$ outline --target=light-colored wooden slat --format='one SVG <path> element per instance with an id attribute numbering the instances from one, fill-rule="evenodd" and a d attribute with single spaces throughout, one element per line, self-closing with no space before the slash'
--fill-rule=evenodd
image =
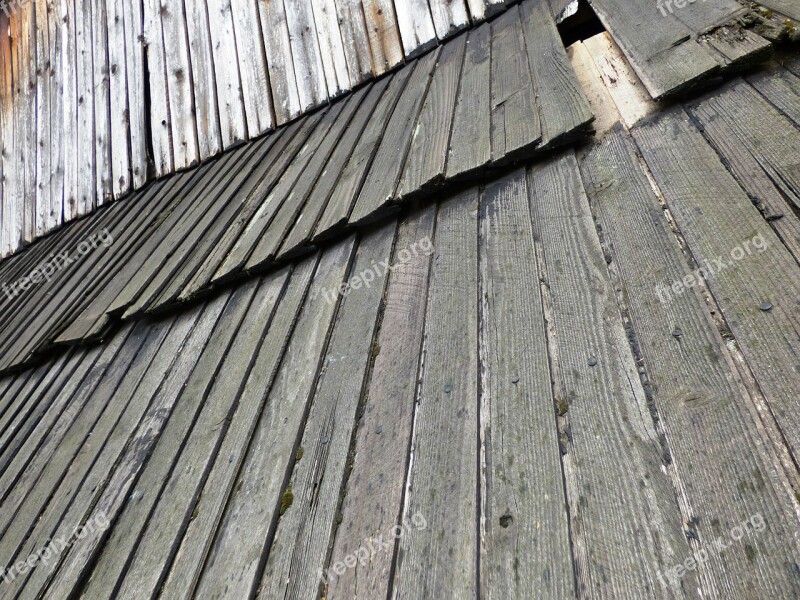
<path id="1" fill-rule="evenodd" d="M 325 75 L 328 94 L 332 99 L 353 88 L 348 70 L 347 57 L 345 52 L 335 0 L 312 0 L 313 15 L 316 26 L 320 49 L 321 58 Z"/>
<path id="2" fill-rule="evenodd" d="M 129 81 L 133 79 L 133 74 L 128 72 L 127 56 L 131 54 L 126 49 L 126 29 L 124 0 L 105 0 L 107 9 L 108 52 L 110 87 L 109 96 L 111 162 L 112 192 L 116 199 L 132 188 L 130 146 L 131 126 L 130 128 Z M 135 101 L 136 96 L 132 94 L 131 99 Z"/>
<path id="3" fill-rule="evenodd" d="M 144 70 L 145 44 L 143 2 L 123 2 L 123 8 L 125 35 L 125 53 L 127 74 L 128 104 L 128 122 L 130 133 L 132 187 L 139 190 L 148 178 L 148 165 L 146 141 L 149 134 L 146 130 L 146 112 L 148 108 L 145 99 L 146 74 Z"/>
<path id="4" fill-rule="evenodd" d="M 108 22 L 105 0 L 99 0 L 92 3 L 92 40 L 93 56 L 92 61 L 93 78 L 92 95 L 94 115 L 95 160 L 95 206 L 99 206 L 113 198 L 112 167 L 112 152 L 110 102 L 110 80 Z"/>
<path id="5" fill-rule="evenodd" d="M 310 0 L 284 0 L 287 24 L 301 111 L 305 112 L 311 108 L 318 106 L 328 100 L 328 93 L 312 6 Z"/>
<path id="6" fill-rule="evenodd" d="M 215 66 L 215 77 L 222 145 L 225 149 L 234 146 L 247 139 L 247 125 L 242 96 L 242 85 L 239 66 L 239 60 L 246 64 L 253 58 L 238 57 L 231 5 L 231 0 L 207 0 L 210 34 Z"/>
<path id="7" fill-rule="evenodd" d="M 274 128 L 275 124 L 270 87 L 267 59 L 260 23 L 257 0 L 233 1 L 231 6 L 241 78 L 242 92 L 249 138 L 255 137 Z"/>
<path id="8" fill-rule="evenodd" d="M 279 126 L 298 116 L 301 112 L 301 108 L 292 55 L 292 51 L 286 14 L 283 0 L 271 0 L 267 2 L 258 2 L 259 12 L 269 71 L 269 80 L 272 92 L 276 122 Z"/>
<path id="9" fill-rule="evenodd" d="M 395 7 L 398 26 L 406 58 L 412 57 L 416 54 L 423 52 L 437 43 L 436 31 L 431 14 L 430 7 L 427 0 L 411 0 L 404 2 L 396 2 Z"/>
<path id="10" fill-rule="evenodd" d="M 10 46 L 8 33 L 8 19 L 0 19 L 0 255 L 5 255 L 11 252 L 7 228 L 10 215 L 9 208 L 6 204 L 6 190 L 8 183 L 3 175 L 4 165 L 8 163 L 7 153 L 12 149 L 8 146 L 13 129 L 9 118 L 10 108 Z"/>
<path id="11" fill-rule="evenodd" d="M 212 46 L 207 5 L 206 0 L 184 0 L 187 22 L 192 25 L 188 27 L 189 47 L 193 79 L 194 103 L 196 113 L 195 120 L 197 130 L 199 154 L 201 161 L 219 153 L 222 149 L 214 56 Z M 229 68 L 224 63 L 220 63 L 220 68 Z"/>
<path id="12" fill-rule="evenodd" d="M 432 240 L 436 215 L 435 205 L 412 215 L 400 225 L 396 247 L 398 251 L 409 251 L 410 259 L 402 264 L 395 259 L 386 294 L 386 306 L 376 342 L 377 353 L 366 391 L 366 403 L 358 429 L 351 475 L 347 483 L 341 511 L 342 519 L 337 529 L 332 553 L 327 565 L 327 598 L 388 597 L 393 552 L 377 552 L 338 577 L 331 567 L 358 552 L 366 540 L 388 534 L 397 523 L 402 507 L 416 400 L 416 392 L 427 301 L 427 290 L 432 259 L 426 250 L 433 252 Z M 408 250 L 416 243 L 417 253 Z"/>
<path id="13" fill-rule="evenodd" d="M 594 222 L 581 181 L 575 156 L 571 151 L 531 167 L 529 174 L 535 240 L 540 240 L 539 258 L 542 263 L 551 340 L 551 362 L 555 380 L 557 405 L 564 424 L 562 450 L 578 593 L 591 597 L 683 598 L 682 588 L 693 589 L 698 583 L 694 571 L 678 582 L 659 575 L 691 555 L 674 491 L 664 469 L 665 456 L 638 374 Z"/>
<path id="14" fill-rule="evenodd" d="M 35 99 L 36 97 L 36 145 L 40 150 L 36 152 L 36 183 L 34 195 L 36 216 L 34 233 L 37 238 L 55 226 L 50 216 L 51 200 L 50 135 L 50 113 L 53 108 L 51 101 L 51 66 L 52 62 L 50 32 L 48 13 L 48 0 L 36 0 L 35 5 L 36 49 L 36 69 L 37 73 Z"/>
<path id="15" fill-rule="evenodd" d="M 199 160 L 199 156 L 193 95 L 193 79 L 188 46 L 187 25 L 184 13 L 184 0 L 160 0 L 159 11 L 164 42 L 164 54 L 167 78 L 172 147 L 175 170 L 181 170 L 192 166 Z"/>
<path id="16" fill-rule="evenodd" d="M 77 196 L 77 205 L 73 217 L 83 216 L 91 212 L 96 204 L 97 178 L 97 147 L 95 135 L 94 102 L 93 86 L 94 82 L 93 56 L 94 52 L 92 26 L 92 3 L 75 1 L 76 34 L 77 101 L 77 140 L 76 159 L 78 163 Z"/>
<path id="17" fill-rule="evenodd" d="M 160 11 L 160 0 L 143 0 L 143 28 L 142 33 L 146 50 L 150 97 L 149 110 L 150 115 L 149 120 L 150 128 L 149 135 L 151 139 L 155 172 L 155 176 L 162 176 L 174 171 L 174 162 L 171 133 L 172 128 L 168 92 L 169 88 Z"/>
<path id="18" fill-rule="evenodd" d="M 34 239 L 37 219 L 36 202 L 37 181 L 36 177 L 38 148 L 36 141 L 37 122 L 36 103 L 37 74 L 36 69 L 36 34 L 35 5 L 32 1 L 18 6 L 10 18 L 18 28 L 16 39 L 12 38 L 12 56 L 14 56 L 14 85 L 16 94 L 14 99 L 16 160 L 18 160 L 18 170 L 14 173 L 20 180 L 17 198 L 20 206 L 22 221 L 21 241 L 28 243 Z"/>
<path id="19" fill-rule="evenodd" d="M 360 0 L 336 0 L 336 7 L 343 48 L 346 59 L 350 83 L 353 88 L 373 75 L 372 56 L 367 29 L 367 24 Z"/>
<path id="20" fill-rule="evenodd" d="M 440 41 L 450 37 L 470 24 L 467 7 L 464 0 L 429 0 L 430 8 L 436 31 L 437 36 Z"/>
<path id="21" fill-rule="evenodd" d="M 393 585 L 395 598 L 445 597 L 478 598 L 478 577 L 477 570 L 479 547 L 478 516 L 478 427 L 479 382 L 478 359 L 478 191 L 474 188 L 440 203 L 435 232 L 435 256 L 431 269 L 420 379 L 405 496 L 400 522 L 423 519 L 427 527 L 411 531 L 400 537 L 397 562 Z"/>
<path id="22" fill-rule="evenodd" d="M 575 594 L 567 509 L 549 359 L 547 334 L 541 297 L 537 292 L 540 287 L 525 171 L 520 170 L 486 187 L 480 206 L 480 295 L 482 305 L 480 325 L 481 371 L 481 406 L 480 429 L 482 447 L 481 482 L 481 596 L 487 598 L 523 598 L 535 587 L 537 598 L 567 598 Z"/>
<path id="23" fill-rule="evenodd" d="M 375 263 L 390 259 L 397 223 L 391 222 L 361 239 L 350 275 L 354 277 L 368 271 L 374 277 L 369 285 L 353 288 L 340 304 L 336 319 L 300 443 L 304 457 L 295 463 L 288 482 L 294 500 L 290 507 L 284 504 L 269 551 L 259 593 L 260 597 L 316 597 L 320 588 L 319 574 L 323 567 L 336 523 L 341 491 L 346 477 L 351 441 L 372 352 L 373 339 L 378 323 L 388 270 L 375 268 Z M 272 504 L 273 511 L 279 507 Z"/>
<path id="24" fill-rule="evenodd" d="M 270 390 L 239 476 L 240 485 L 234 491 L 210 548 L 207 561 L 196 590 L 197 596 L 235 599 L 249 596 L 255 592 L 263 566 L 262 559 L 271 529 L 278 516 L 278 509 L 287 474 L 295 457 L 296 448 L 327 340 L 327 335 L 338 303 L 328 301 L 324 293 L 341 285 L 351 261 L 356 241 L 351 236 L 326 251 L 321 258 L 312 284 Z"/>
<path id="25" fill-rule="evenodd" d="M 374 75 L 379 75 L 391 69 L 402 62 L 404 57 L 399 31 L 396 20 L 395 11 L 392 0 L 360 0 L 366 24 L 370 48 L 372 56 L 372 67 Z"/>
<path id="26" fill-rule="evenodd" d="M 78 153 L 75 151 L 78 147 L 77 110 L 78 91 L 77 84 L 77 48 L 76 25 L 77 19 L 74 0 L 61 0 L 60 7 L 62 48 L 61 59 L 62 74 L 63 130 L 62 140 L 63 150 L 63 156 L 59 156 L 59 160 L 63 161 L 64 176 L 63 185 L 63 206 L 62 210 L 64 222 L 72 219 L 77 215 L 78 193 Z"/>

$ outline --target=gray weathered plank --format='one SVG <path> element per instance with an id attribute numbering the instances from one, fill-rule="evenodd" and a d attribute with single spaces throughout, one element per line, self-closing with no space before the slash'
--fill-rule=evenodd
<path id="1" fill-rule="evenodd" d="M 283 0 L 273 0 L 258 3 L 262 31 L 269 70 L 269 80 L 274 101 L 274 109 L 277 125 L 282 124 L 294 118 L 300 114 L 301 110 L 297 84 L 295 76 L 291 45 L 284 4 Z"/>

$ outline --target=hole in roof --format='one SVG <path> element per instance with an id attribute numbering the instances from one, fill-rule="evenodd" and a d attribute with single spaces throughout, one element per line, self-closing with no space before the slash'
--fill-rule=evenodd
<path id="1" fill-rule="evenodd" d="M 565 47 L 568 47 L 578 41 L 585 40 L 605 31 L 605 28 L 586 0 L 575 0 L 567 5 L 557 17 L 559 22 L 558 29 Z"/>

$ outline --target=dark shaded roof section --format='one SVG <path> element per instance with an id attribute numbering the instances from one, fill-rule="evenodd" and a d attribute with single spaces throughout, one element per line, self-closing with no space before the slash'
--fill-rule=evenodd
<path id="1" fill-rule="evenodd" d="M 471 597 L 614 598 L 712 597 L 722 588 L 729 598 L 792 598 L 800 594 L 797 487 L 800 380 L 797 365 L 800 264 L 722 158 L 727 145 L 678 106 L 629 132 L 619 125 L 577 155 L 570 150 L 399 216 L 166 319 L 125 323 L 103 346 L 69 349 L 43 366 L 0 379 L 0 501 L 0 567 L 9 567 L 87 523 L 95 527 L 48 561 L 0 583 L 4 595 L 104 598 L 273 598 Z M 731 251 L 758 235 L 767 245 L 679 294 L 670 286 L 714 259 L 731 260 Z M 753 104 L 756 92 L 740 80 L 690 108 Z M 678 575 L 674 570 L 702 547 L 709 558 Z M 761 99 L 764 119 L 786 120 Z M 759 168 L 773 168 L 766 154 L 750 155 Z M 786 204 L 781 221 L 800 223 Z M 793 186 L 775 182 L 771 194 Z"/>
<path id="2" fill-rule="evenodd" d="M 707 0 L 676 3 L 670 0 L 588 0 L 598 16 L 627 57 L 653 99 L 661 99 L 682 94 L 695 87 L 708 85 L 714 75 L 741 69 L 763 60 L 770 50 L 772 40 L 797 38 L 800 33 L 795 30 L 793 25 L 784 23 L 785 17 L 766 10 L 757 11 L 751 8 L 751 4 L 734 0 Z M 777 0 L 772 7 L 779 11 L 790 3 Z"/>
<path id="3" fill-rule="evenodd" d="M 482 177 L 488 172 L 587 135 L 592 115 L 569 63 L 546 3 L 528 1 L 417 59 L 396 72 L 291 125 L 188 172 L 158 182 L 129 199 L 110 205 L 67 227 L 0 265 L 0 280 L 10 286 L 61 251 L 75 258 L 88 238 L 107 229 L 114 243 L 81 255 L 80 260 L 12 299 L 5 297 L 0 309 L 2 325 L 0 370 L 19 365 L 56 342 L 70 343 L 100 336 L 114 317 L 158 311 L 209 292 L 214 286 L 250 272 L 263 271 L 399 209 L 405 203 L 445 191 L 452 183 Z"/>

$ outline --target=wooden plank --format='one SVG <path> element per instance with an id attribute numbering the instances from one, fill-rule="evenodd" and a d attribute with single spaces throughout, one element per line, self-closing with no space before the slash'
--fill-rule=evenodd
<path id="1" fill-rule="evenodd" d="M 525 51 L 525 41 L 518 7 L 514 7 L 492 22 L 491 75 L 491 157 L 494 162 L 511 161 L 523 153 L 527 153 L 541 141 L 542 134 L 530 69 Z"/>
<path id="2" fill-rule="evenodd" d="M 277 516 L 277 506 L 296 452 L 307 410 L 338 303 L 328 302 L 324 292 L 340 287 L 350 265 L 356 240 L 351 236 L 327 250 L 322 256 L 308 295 L 270 390 L 239 475 L 240 486 L 235 488 L 209 551 L 205 566 L 193 594 L 210 597 L 247 597 L 255 591 L 263 564 L 262 557 Z"/>
<path id="3" fill-rule="evenodd" d="M 320 50 L 320 56 L 323 66 L 328 94 L 332 98 L 336 97 L 354 87 L 350 80 L 342 35 L 340 31 L 339 19 L 335 0 L 312 0 L 313 16 L 316 27 Z"/>
<path id="4" fill-rule="evenodd" d="M 125 8 L 123 0 L 105 0 L 107 9 L 108 52 L 109 72 L 109 100 L 112 192 L 114 197 L 118 198 L 132 188 L 130 140 L 131 134 L 130 119 L 131 111 L 129 105 L 129 81 L 133 80 L 134 73 L 128 73 L 126 38 Z M 136 96 L 131 93 L 131 98 L 135 101 Z"/>
<path id="5" fill-rule="evenodd" d="M 708 285 L 717 300 L 736 339 L 794 456 L 800 452 L 796 410 L 792 399 L 800 397 L 800 380 L 793 371 L 800 341 L 796 298 L 800 297 L 800 267 L 720 161 L 717 155 L 691 123 L 688 116 L 681 110 L 673 110 L 657 121 L 635 130 L 635 138 L 698 264 L 715 268 L 714 276 L 708 279 Z M 742 244 L 757 238 L 763 242 L 764 251 L 747 254 Z M 737 248 L 746 256 L 737 261 L 733 255 Z M 775 307 L 768 311 L 759 309 L 764 301 Z M 725 271 L 717 272 L 719 264 L 715 260 L 726 264 Z M 720 196 L 727 198 L 724 204 L 719 203 Z"/>
<path id="6" fill-rule="evenodd" d="M 772 104 L 796 124 L 800 123 L 800 77 L 781 67 L 776 63 L 771 63 L 764 69 L 745 77 L 746 81 Z"/>
<path id="7" fill-rule="evenodd" d="M 413 70 L 415 65 L 407 65 L 397 73 L 383 80 L 387 82 L 385 90 L 336 184 L 326 208 L 317 225 L 314 234 L 314 240 L 319 241 L 329 238 L 346 225 L 354 203 L 360 192 L 371 166 L 389 120 Z M 378 81 L 376 87 L 381 86 L 382 82 Z"/>
<path id="8" fill-rule="evenodd" d="M 22 184 L 17 197 L 22 219 L 22 243 L 30 243 L 34 237 L 36 226 L 36 206 L 35 202 L 37 185 L 36 172 L 38 149 L 36 142 L 37 119 L 36 110 L 36 38 L 35 3 L 29 2 L 19 6 L 10 18 L 14 22 L 17 33 L 16 39 L 12 39 L 13 73 L 16 96 L 14 100 L 16 157 L 18 157 L 18 166 L 13 174 L 17 176 Z"/>
<path id="9" fill-rule="evenodd" d="M 93 207 L 98 206 L 113 198 L 111 121 L 110 106 L 110 77 L 108 23 L 106 1 L 98 1 L 92 5 L 91 11 L 92 25 L 92 61 L 93 79 L 91 96 L 93 102 L 95 154 L 95 198 Z"/>
<path id="10" fill-rule="evenodd" d="M 443 182 L 457 96 L 466 47 L 467 37 L 463 35 L 443 47 L 425 102 L 422 107 L 397 193 L 401 199 L 409 199 L 416 195 L 426 194 L 435 186 Z"/>
<path id="11" fill-rule="evenodd" d="M 430 8 L 436 31 L 437 36 L 439 40 L 444 40 L 470 25 L 469 17 L 467 7 L 464 0 L 429 0 Z"/>
<path id="12" fill-rule="evenodd" d="M 374 278 L 365 289 L 353 288 L 341 303 L 321 370 L 300 444 L 305 460 L 296 461 L 290 475 L 288 485 L 296 500 L 289 506 L 280 507 L 281 502 L 273 502 L 270 522 L 280 515 L 269 549 L 259 592 L 262 597 L 292 596 L 305 598 L 318 595 L 320 587 L 319 573 L 324 566 L 328 548 L 333 534 L 342 489 L 346 477 L 351 441 L 367 373 L 388 273 L 386 269 L 376 270 L 372 261 L 389 260 L 396 232 L 396 223 L 392 222 L 365 236 L 359 245 L 350 276 L 369 271 Z"/>
<path id="13" fill-rule="evenodd" d="M 210 31 L 207 4 L 204 0 L 184 0 L 187 23 L 193 23 L 187 30 L 193 80 L 195 119 L 197 131 L 199 158 L 203 160 L 219 153 L 222 149 L 222 145 L 215 70 L 215 64 Z M 226 63 L 220 63 L 221 68 Z"/>
<path id="14" fill-rule="evenodd" d="M 36 135 L 35 174 L 36 184 L 34 192 L 35 212 L 34 236 L 39 237 L 56 225 L 51 215 L 50 121 L 51 101 L 51 43 L 47 0 L 35 0 L 36 62 L 36 89 L 35 93 Z"/>
<path id="15" fill-rule="evenodd" d="M 267 60 L 261 29 L 257 1 L 250 0 L 243 2 L 231 2 L 231 7 L 237 50 L 239 68 L 241 75 L 242 96 L 247 122 L 247 135 L 251 138 L 270 130 L 275 127 L 269 78 Z"/>
<path id="16" fill-rule="evenodd" d="M 700 37 L 700 42 L 709 46 L 715 50 L 721 58 L 721 65 L 726 69 L 741 69 L 762 62 L 772 53 L 772 46 L 770 42 L 750 30 L 742 28 L 737 23 L 733 26 L 720 27 Z"/>
<path id="17" fill-rule="evenodd" d="M 242 89 L 231 5 L 231 0 L 206 0 L 214 64 L 221 137 L 223 148 L 235 146 L 247 139 L 247 126 L 242 94 Z M 242 62 L 253 61 L 250 57 Z"/>
<path id="18" fill-rule="evenodd" d="M 405 2 L 396 2 L 395 7 L 397 22 L 406 58 L 411 58 L 426 51 L 437 44 L 436 32 L 428 0 L 412 0 Z"/>
<path id="19" fill-rule="evenodd" d="M 448 596 L 467 598 L 478 596 L 478 469 L 478 276 L 478 189 L 474 188 L 440 203 L 435 234 L 436 255 L 432 266 L 426 313 L 425 335 L 421 358 L 422 364 L 405 498 L 400 521 L 407 522 L 414 515 L 421 515 L 428 527 L 403 536 L 398 541 L 398 557 L 392 585 L 397 599 Z"/>
<path id="20" fill-rule="evenodd" d="M 600 72 L 584 42 L 576 42 L 567 48 L 567 54 L 577 78 L 589 103 L 590 109 L 595 118 L 592 124 L 594 131 L 594 138 L 599 139 L 617 123 L 621 121 L 621 116 L 613 99 L 605 85 Z"/>
<path id="21" fill-rule="evenodd" d="M 541 296 L 530 293 L 540 287 L 525 171 L 521 170 L 487 186 L 480 205 L 480 269 L 482 308 L 479 328 L 481 355 L 481 406 L 480 429 L 483 455 L 480 496 L 482 500 L 480 578 L 483 598 L 524 598 L 530 589 L 535 588 L 539 598 L 566 598 L 575 594 L 567 508 L 556 419 L 556 406 L 550 372 L 547 335 Z"/>
<path id="22" fill-rule="evenodd" d="M 789 0 L 765 0 L 760 3 L 764 6 L 774 10 L 795 20 L 800 22 L 800 7 L 798 7 L 796 3 Z"/>
<path id="23" fill-rule="evenodd" d="M 130 563 L 139 540 L 139 535 L 160 495 L 188 435 L 206 398 L 249 307 L 257 286 L 257 282 L 249 282 L 232 292 L 210 339 L 215 342 L 208 344 L 188 382 L 182 396 L 155 447 L 152 454 L 136 484 L 136 488 L 117 519 L 89 577 L 84 590 L 88 597 L 106 597 L 114 595 L 120 578 Z"/>
<path id="24" fill-rule="evenodd" d="M 676 4 L 672 9 L 668 8 L 669 12 L 696 34 L 701 34 L 711 29 L 734 21 L 736 17 L 743 15 L 748 10 L 735 0 L 705 0 L 704 2 L 694 3 L 688 6 L 680 7 Z"/>
<path id="25" fill-rule="evenodd" d="M 146 113 L 148 108 L 145 95 L 147 73 L 145 71 L 146 39 L 144 32 L 144 13 L 143 2 L 123 2 L 127 87 L 129 96 L 128 107 L 130 134 L 132 185 L 134 189 L 142 188 L 148 179 L 147 139 L 150 134 Z M 152 69 L 155 65 L 148 65 L 148 69 Z"/>
<path id="26" fill-rule="evenodd" d="M 402 62 L 404 57 L 399 30 L 397 25 L 393 0 L 360 0 L 361 8 L 365 20 L 372 60 L 373 74 L 377 76 L 391 69 Z M 357 0 L 348 0 L 354 2 Z"/>
<path id="27" fill-rule="evenodd" d="M 769 442 L 757 424 L 758 418 L 718 330 L 708 314 L 706 302 L 697 288 L 663 303 L 655 291 L 661 282 L 679 281 L 693 276 L 640 162 L 633 141 L 618 128 L 598 144 L 591 147 L 580 162 L 590 201 L 595 209 L 622 285 L 637 342 L 647 372 L 652 399 L 669 446 L 671 461 L 669 469 L 678 482 L 685 520 L 695 523 L 698 545 L 708 543 L 757 515 L 769 515 L 770 535 L 762 537 L 754 531 L 703 567 L 708 579 L 702 583 L 703 595 L 709 595 L 722 588 L 729 597 L 790 597 L 798 583 L 784 567 L 798 561 L 792 533 L 798 527 L 791 490 L 768 450 Z M 681 331 L 680 339 L 672 335 L 677 325 Z"/>
<path id="28" fill-rule="evenodd" d="M 360 0 L 336 0 L 336 7 L 344 54 L 346 58 L 349 77 L 351 87 L 354 87 L 373 76 L 372 55 L 367 29 L 366 17 Z"/>
<path id="29" fill-rule="evenodd" d="M 484 20 L 505 9 L 505 0 L 467 0 L 467 4 L 472 22 L 474 24 Z"/>
<path id="30" fill-rule="evenodd" d="M 95 122 L 93 110 L 93 62 L 92 7 L 91 3 L 75 3 L 76 66 L 77 86 L 77 135 L 76 158 L 78 163 L 77 170 L 77 198 L 76 209 L 70 216 L 74 218 L 85 215 L 93 210 L 96 200 L 96 172 L 97 159 L 95 139 Z"/>
<path id="31" fill-rule="evenodd" d="M 311 237 L 328 204 L 366 126 L 371 122 L 372 116 L 390 80 L 388 76 L 371 85 L 367 94 L 325 167 L 315 184 L 302 211 L 296 220 L 278 254 L 288 258 L 296 254 L 301 254 L 311 247 Z"/>
<path id="32" fill-rule="evenodd" d="M 326 118 L 330 115 L 332 122 L 326 124 L 324 120 L 320 126 L 321 134 L 325 129 L 324 138 L 319 142 L 314 142 L 316 147 L 314 154 L 305 167 L 296 184 L 280 206 L 272 221 L 254 248 L 245 266 L 246 270 L 250 271 L 263 267 L 276 259 L 280 246 L 289 230 L 296 222 L 298 215 L 315 187 L 323 170 L 358 109 L 369 88 L 365 87 L 345 98 L 331 108 Z"/>
<path id="33" fill-rule="evenodd" d="M 67 148 L 78 149 L 77 111 L 78 102 L 77 73 L 77 36 L 76 25 L 77 19 L 74 0 L 62 0 L 60 13 L 61 19 L 62 54 L 61 59 L 63 74 L 62 98 L 63 102 L 63 155 L 64 169 L 62 218 L 65 222 L 72 219 L 77 215 L 78 179 L 78 152 L 68 153 Z"/>
<path id="34" fill-rule="evenodd" d="M 693 40 L 693 31 L 679 20 L 676 15 L 665 7 L 660 11 L 648 0 L 625 1 L 617 0 L 590 0 L 590 4 L 603 24 L 623 51 L 653 99 L 658 100 L 685 90 L 711 74 L 718 68 L 718 63 L 709 52 Z M 656 19 L 659 27 L 643 27 L 643 23 L 652 23 Z"/>
<path id="35" fill-rule="evenodd" d="M 286 11 L 286 17 L 301 111 L 304 112 L 325 102 L 328 97 L 328 93 L 312 6 L 310 0 L 292 0 L 290 9 Z"/>
<path id="36" fill-rule="evenodd" d="M 192 166 L 198 162 L 199 156 L 194 104 L 193 81 L 187 34 L 187 26 L 183 0 L 160 0 L 159 9 L 159 16 L 163 33 L 164 51 L 171 132 L 173 166 L 174 170 L 181 170 Z"/>
<path id="37" fill-rule="evenodd" d="M 92 510 L 82 507 L 85 512 L 84 522 L 115 521 L 124 508 L 130 493 L 146 463 L 151 451 L 165 428 L 190 377 L 209 341 L 214 328 L 226 304 L 227 297 L 222 295 L 205 307 L 193 311 L 195 321 L 173 364 L 170 368 L 151 406 L 139 425 L 120 461 L 106 477 L 105 489 Z M 79 539 L 72 545 L 68 556 L 61 556 L 62 564 L 53 568 L 54 577 L 47 589 L 47 595 L 69 596 L 78 586 L 89 570 L 109 532 L 98 528 Z"/>
<path id="38" fill-rule="evenodd" d="M 172 128 L 169 111 L 170 110 L 168 94 L 169 87 L 162 25 L 160 15 L 160 0 L 143 0 L 143 23 L 142 34 L 146 51 L 146 63 L 149 76 L 148 88 L 150 100 L 149 105 L 150 112 L 148 133 L 152 151 L 156 177 L 161 177 L 173 171 L 174 167 L 172 136 Z"/>
<path id="39" fill-rule="evenodd" d="M 270 276 L 261 283 L 242 323 L 240 331 L 225 358 L 218 375 L 168 480 L 142 534 L 139 544 L 121 583 L 116 597 L 123 599 L 139 598 L 145 595 L 152 595 L 159 589 L 167 574 L 166 570 L 174 557 L 215 458 L 227 431 L 240 394 L 263 341 L 289 274 L 288 268 Z"/>
<path id="40" fill-rule="evenodd" d="M 404 90 L 386 127 L 380 145 L 376 151 L 369 171 L 350 215 L 350 223 L 363 223 L 374 220 L 392 209 L 391 205 L 396 198 L 396 193 L 403 167 L 406 161 L 422 105 L 427 96 L 430 83 L 441 49 L 436 49 L 418 60 Z"/>
<path id="41" fill-rule="evenodd" d="M 568 152 L 532 167 L 529 173 L 534 239 L 541 240 L 540 256 L 546 289 L 545 304 L 554 342 L 550 347 L 557 401 L 566 432 L 562 451 L 578 592 L 593 597 L 682 597 L 682 588 L 691 589 L 697 585 L 697 575 L 690 571 L 681 582 L 658 576 L 690 555 L 674 491 L 664 469 L 665 457 L 638 374 L 596 229 L 580 179 L 574 154 Z"/>
<path id="42" fill-rule="evenodd" d="M 399 228 L 396 249 L 408 251 L 411 259 L 402 263 L 394 260 L 395 267 L 390 276 L 386 294 L 386 304 L 375 347 L 378 351 L 366 389 L 366 402 L 356 436 L 354 458 L 341 509 L 342 520 L 337 528 L 329 565 L 343 561 L 346 556 L 355 555 L 365 541 L 391 531 L 396 524 L 402 508 L 416 400 L 416 392 L 427 301 L 427 289 L 432 259 L 426 252 L 411 253 L 408 249 L 414 243 L 418 249 L 421 240 L 430 241 L 433 235 L 437 207 L 430 206 L 405 219 Z M 327 598 L 388 597 L 393 557 L 392 552 L 378 552 L 337 577 L 330 569 L 327 573 Z"/>
<path id="43" fill-rule="evenodd" d="M 292 51 L 284 4 L 283 0 L 272 0 L 268 2 L 258 2 L 261 25 L 269 70 L 269 80 L 272 92 L 276 122 L 279 126 L 298 116 L 301 112 L 301 108 L 297 84 L 292 57 Z"/>
<path id="44" fill-rule="evenodd" d="M 240 469 L 243 464 L 273 381 L 309 288 L 319 256 L 314 256 L 304 261 L 294 270 L 246 383 L 241 392 L 235 411 L 230 418 L 231 424 L 204 486 L 204 490 L 195 508 L 195 516 L 189 524 L 160 593 L 172 598 L 191 598 L 202 573 L 204 564 L 223 516 L 227 503 L 234 491 Z"/>
<path id="45" fill-rule="evenodd" d="M 490 37 L 491 25 L 487 23 L 468 33 L 467 46 L 452 126 L 452 133 L 448 152 L 446 176 L 449 180 L 462 177 L 485 167 L 491 160 L 491 45 Z"/>
<path id="46" fill-rule="evenodd" d="M 541 126 L 542 148 L 547 148 L 585 136 L 593 117 L 587 100 L 568 59 L 554 20 L 550 16 L 547 0 L 531 0 L 520 5 L 521 21 Z"/>

